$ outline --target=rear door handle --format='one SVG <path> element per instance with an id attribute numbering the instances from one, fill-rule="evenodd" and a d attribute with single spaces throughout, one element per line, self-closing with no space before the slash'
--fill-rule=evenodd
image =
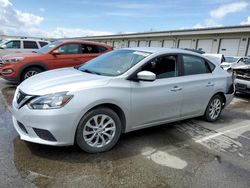
<path id="1" fill-rule="evenodd" d="M 211 82 L 208 82 L 206 86 L 206 87 L 210 87 L 215 85 Z"/>
<path id="2" fill-rule="evenodd" d="M 177 86 L 174 86 L 171 90 L 171 91 L 175 91 L 174 92 L 182 90 L 183 89 Z"/>

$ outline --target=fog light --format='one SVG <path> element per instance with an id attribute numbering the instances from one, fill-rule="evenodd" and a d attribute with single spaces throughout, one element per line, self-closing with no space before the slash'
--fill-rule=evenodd
<path id="1" fill-rule="evenodd" d="M 4 69 L 3 68 L 2 73 L 7 74 L 9 74 L 13 72 L 13 70 L 9 68 L 8 69 Z"/>

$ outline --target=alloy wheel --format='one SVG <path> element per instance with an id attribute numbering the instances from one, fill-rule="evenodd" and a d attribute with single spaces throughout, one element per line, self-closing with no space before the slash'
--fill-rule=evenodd
<path id="1" fill-rule="evenodd" d="M 209 115 L 211 119 L 215 119 L 218 118 L 218 117 L 220 114 L 222 108 L 222 104 L 220 99 L 216 98 L 210 103 L 209 110 Z"/>
<path id="2" fill-rule="evenodd" d="M 96 115 L 90 118 L 85 125 L 83 131 L 83 137 L 86 143 L 90 146 L 96 148 L 100 148 L 105 146 L 110 143 L 113 139 L 115 135 L 116 131 L 116 128 L 114 120 L 109 116 L 104 114 L 99 114 L 101 115 Z"/>
<path id="3" fill-rule="evenodd" d="M 26 72 L 24 76 L 24 79 L 26 79 L 37 74 L 38 74 L 38 72 L 33 70 Z"/>

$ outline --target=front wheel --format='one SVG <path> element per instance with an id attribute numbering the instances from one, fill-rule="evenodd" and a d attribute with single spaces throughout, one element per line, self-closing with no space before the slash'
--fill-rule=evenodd
<path id="1" fill-rule="evenodd" d="M 220 116 L 223 108 L 223 101 L 221 96 L 220 95 L 217 95 L 213 96 L 209 102 L 204 115 L 205 120 L 207 120 L 209 122 L 213 122 L 217 120 Z"/>
<path id="2" fill-rule="evenodd" d="M 23 81 L 29 78 L 30 77 L 40 73 L 41 72 L 43 71 L 39 68 L 35 67 L 31 67 L 31 68 L 26 69 L 23 73 L 21 77 L 21 81 Z"/>
<path id="3" fill-rule="evenodd" d="M 104 152 L 109 150 L 114 147 L 114 146 L 117 142 L 118 141 L 121 134 L 121 123 L 120 119 L 116 113 L 112 110 L 108 108 L 96 108 L 87 113 L 80 121 L 77 129 L 76 136 L 76 142 L 81 149 L 89 153 L 95 153 Z"/>

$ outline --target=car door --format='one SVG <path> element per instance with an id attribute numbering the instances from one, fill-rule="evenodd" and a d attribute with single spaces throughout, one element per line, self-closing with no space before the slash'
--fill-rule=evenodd
<path id="1" fill-rule="evenodd" d="M 38 49 L 39 47 L 36 41 L 31 41 L 23 40 L 23 47 L 22 52 L 29 53 Z"/>
<path id="2" fill-rule="evenodd" d="M 60 46 L 51 53 L 48 60 L 49 64 L 49 68 L 52 69 L 67 67 L 72 67 L 77 65 L 81 63 L 82 52 L 81 51 L 81 44 L 77 43 L 68 43 Z M 55 52 L 57 53 L 52 53 Z"/>
<path id="3" fill-rule="evenodd" d="M 169 120 L 175 119 L 180 117 L 180 110 L 182 98 L 182 80 L 178 77 L 179 73 L 178 62 L 178 55 L 164 55 L 159 57 L 155 58 L 150 61 L 144 66 L 142 67 L 141 71 L 145 71 L 144 70 L 152 72 L 156 74 L 156 80 L 151 82 L 145 81 L 131 81 L 131 111 L 132 121 L 133 126 L 138 127 L 150 126 L 151 125 L 157 123 L 165 122 Z"/>
<path id="4" fill-rule="evenodd" d="M 11 40 L 9 41 L 4 44 L 5 46 L 5 48 L 4 49 L 0 49 L 0 56 L 11 54 L 16 53 L 20 53 L 21 51 L 21 41 L 19 40 Z"/>
<path id="5" fill-rule="evenodd" d="M 66 67 L 73 67 L 84 63 L 98 56 L 99 54 L 94 52 L 93 48 L 90 47 L 85 45 L 86 44 L 74 43 L 68 43 L 61 46 L 54 50 L 54 51 L 58 51 L 56 55 L 51 54 L 49 60 L 49 68 L 52 69 Z"/>
<path id="6" fill-rule="evenodd" d="M 183 100 L 181 110 L 181 117 L 190 116 L 202 115 L 202 114 L 205 110 L 209 101 L 213 95 L 214 93 L 214 81 L 211 68 L 212 69 L 211 65 L 202 58 L 197 56 L 183 54 L 182 56 L 183 74 L 182 79 L 183 77 Z"/>

